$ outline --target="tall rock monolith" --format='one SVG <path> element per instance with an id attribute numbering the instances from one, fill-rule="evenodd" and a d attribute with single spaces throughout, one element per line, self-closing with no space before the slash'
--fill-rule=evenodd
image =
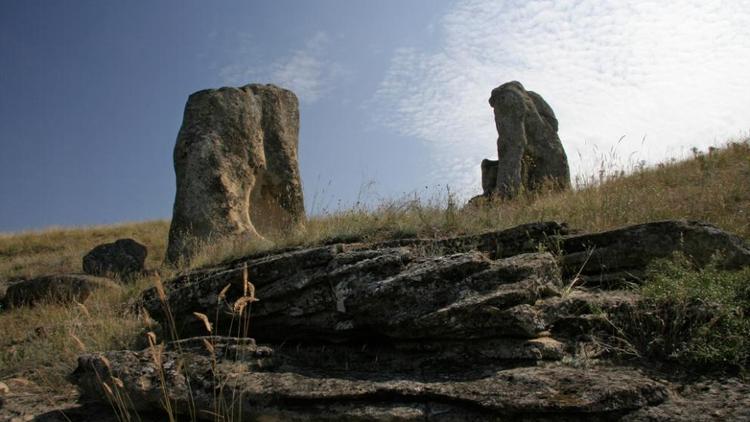
<path id="1" fill-rule="evenodd" d="M 174 164 L 177 186 L 166 259 L 170 264 L 189 259 L 204 245 L 226 239 L 260 239 L 270 234 L 292 230 L 303 224 L 305 214 L 298 161 L 299 110 L 297 98 L 293 92 L 273 85 L 252 84 L 236 88 L 229 87 L 199 91 L 189 96 L 174 151 Z"/>
<path id="2" fill-rule="evenodd" d="M 498 137 L 497 142 L 498 160 L 483 160 L 481 167 L 482 175 L 483 196 L 490 198 L 496 196 L 504 198 L 512 198 L 524 191 L 536 191 L 545 187 L 567 189 L 570 185 L 570 177 L 567 157 L 558 134 L 558 122 L 552 109 L 539 94 L 526 90 L 520 82 L 512 81 L 493 89 L 489 101 L 490 106 L 494 108 L 494 115 Z"/>

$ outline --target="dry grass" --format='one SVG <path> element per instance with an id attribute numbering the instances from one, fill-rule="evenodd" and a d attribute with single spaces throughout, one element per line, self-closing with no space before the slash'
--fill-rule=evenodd
<path id="1" fill-rule="evenodd" d="M 122 348 L 133 344 L 145 323 L 126 310 L 124 303 L 136 293 L 152 283 L 150 279 L 137 280 L 122 291 L 96 290 L 83 306 L 48 304 L 0 312 L 0 327 L 4 327 L 0 340 L 0 379 L 13 376 L 26 377 L 44 386 L 55 387 L 64 382 L 64 377 L 72 371 L 82 346 L 89 350 L 101 350 Z M 149 251 L 146 264 L 147 268 L 159 268 L 164 257 L 169 221 L 153 221 L 148 222 L 86 228 L 59 228 L 10 234 L 0 234 L 0 296 L 4 295 L 5 281 L 57 273 L 81 272 L 82 257 L 96 245 L 127 237 L 133 238 L 147 246 Z"/>
<path id="2" fill-rule="evenodd" d="M 233 242 L 208 245 L 192 263 L 193 267 L 214 264 L 224 260 L 272 248 L 316 244 L 332 239 L 378 240 L 396 237 L 438 237 L 482 232 L 534 221 L 555 220 L 568 222 L 572 227 L 592 231 L 608 229 L 624 225 L 663 219 L 681 218 L 705 220 L 750 240 L 750 144 L 743 140 L 706 153 L 695 153 L 691 159 L 663 164 L 653 168 L 631 167 L 626 175 L 617 170 L 605 170 L 587 180 L 578 180 L 578 189 L 568 192 L 550 192 L 522 197 L 512 201 L 498 202 L 486 207 L 460 207 L 448 192 L 427 200 L 408 198 L 385 202 L 375 208 L 360 207 L 311 218 L 304 231 L 261 243 Z M 86 302 L 86 310 L 77 306 L 42 305 L 34 308 L 0 312 L 0 327 L 4 328 L 0 341 L 0 378 L 21 374 L 56 385 L 71 370 L 80 351 L 79 340 L 87 350 L 119 349 L 133 344 L 145 331 L 148 325 L 123 310 L 123 303 L 144 287 L 152 285 L 154 280 L 144 279 L 124 293 L 98 292 Z M 81 257 L 95 245 L 124 237 L 131 237 L 145 244 L 149 249 L 148 268 L 160 269 L 166 245 L 168 221 L 156 221 L 116 226 L 74 229 L 57 229 L 0 236 L 0 281 L 42 274 L 80 271 Z"/>
<path id="3" fill-rule="evenodd" d="M 486 207 L 461 207 L 449 192 L 438 193 L 429 199 L 409 197 L 383 202 L 377 207 L 356 206 L 346 211 L 332 212 L 309 219 L 305 230 L 263 242 L 228 241 L 209 244 L 191 261 L 191 267 L 200 267 L 274 248 L 317 244 L 332 239 L 382 240 L 397 237 L 436 237 L 475 233 L 505 228 L 533 221 L 554 220 L 568 222 L 572 227 L 590 231 L 605 230 L 625 225 L 664 219 L 681 218 L 703 220 L 750 239 L 750 144 L 745 139 L 702 154 L 696 150 L 690 159 L 665 163 L 652 167 L 640 167 L 633 163 L 625 172 L 614 157 L 601 157 L 601 171 L 587 179 L 576 181 L 577 189 L 567 192 L 549 192 L 525 195 L 511 201 L 498 202 Z M 124 237 L 132 237 L 148 246 L 147 268 L 160 268 L 164 256 L 169 222 L 165 220 L 103 227 L 48 230 L 15 234 L 0 234 L 0 280 L 52 273 L 80 271 L 81 257 L 95 245 Z"/>
<path id="4" fill-rule="evenodd" d="M 555 220 L 569 223 L 571 227 L 588 231 L 600 231 L 626 225 L 666 219 L 685 219 L 704 220 L 750 240 L 750 144 L 748 140 L 727 143 L 723 148 L 712 148 L 706 153 L 695 151 L 690 159 L 665 163 L 651 168 L 632 164 L 626 172 L 617 162 L 616 157 L 603 157 L 600 171 L 588 179 L 576 181 L 577 188 L 571 191 L 528 194 L 510 201 L 499 201 L 485 207 L 459 206 L 449 191 L 438 194 L 429 199 L 407 198 L 384 202 L 375 208 L 358 207 L 311 218 L 304 231 L 265 243 L 230 242 L 208 245 L 192 263 L 193 268 L 208 265 L 273 247 L 283 247 L 318 244 L 331 239 L 359 239 L 376 241 L 398 237 L 439 237 L 475 233 L 506 228 L 529 222 Z"/>
<path id="5" fill-rule="evenodd" d="M 125 303 L 135 294 L 152 282 L 144 278 L 126 290 L 111 290 L 101 289 L 94 292 L 84 304 L 61 305 L 57 304 L 41 304 L 31 308 L 18 308 L 0 313 L 0 325 L 3 329 L 3 334 L 0 338 L 0 379 L 11 377 L 26 377 L 44 386 L 53 388 L 65 382 L 64 377 L 74 370 L 77 356 L 84 351 L 119 349 L 132 347 L 138 338 L 153 322 L 145 321 L 126 309 Z"/>
<path id="6" fill-rule="evenodd" d="M 599 231 L 626 225 L 666 219 L 687 219 L 704 220 L 746 238 L 750 238 L 750 143 L 744 142 L 731 143 L 721 149 L 713 149 L 710 153 L 704 154 L 696 151 L 690 160 L 660 164 L 654 168 L 632 168 L 629 174 L 613 171 L 578 183 L 580 188 L 572 192 L 552 193 L 524 198 L 520 200 L 503 203 L 491 209 L 467 210 L 461 224 L 468 231 L 474 232 L 494 228 L 511 226 L 526 222 L 548 220 L 552 219 L 567 222 L 573 227 L 589 231 Z"/>
<path id="7" fill-rule="evenodd" d="M 164 258 L 169 222 L 164 220 L 106 226 L 74 228 L 58 228 L 9 234 L 0 234 L 0 280 L 29 277 L 40 275 L 73 272 L 80 272 L 82 259 L 87 252 L 99 244 L 111 242 L 120 238 L 132 238 L 147 246 L 148 252 L 146 267 L 151 268 L 158 268 Z"/>

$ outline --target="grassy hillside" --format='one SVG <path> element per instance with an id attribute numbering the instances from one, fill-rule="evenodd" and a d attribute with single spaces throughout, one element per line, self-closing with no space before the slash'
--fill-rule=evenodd
<path id="1" fill-rule="evenodd" d="M 611 229 L 620 226 L 664 219 L 683 219 L 704 220 L 750 240 L 750 140 L 727 143 L 723 148 L 712 148 L 704 153 L 696 150 L 690 159 L 663 163 L 654 167 L 602 170 L 590 178 L 578 181 L 578 187 L 575 191 L 532 194 L 509 201 L 497 202 L 485 207 L 461 207 L 448 195 L 427 201 L 404 199 L 383 202 L 377 209 L 357 208 L 310 219 L 304 232 L 275 240 L 275 246 L 290 246 L 315 243 L 334 238 L 359 238 L 378 240 L 396 237 L 436 237 L 483 232 L 535 221 L 552 220 L 568 222 L 571 227 L 591 231 Z M 193 266 L 205 265 L 268 247 L 268 245 L 211 245 L 193 262 Z"/>
<path id="2" fill-rule="evenodd" d="M 230 244 L 210 245 L 191 265 L 202 266 L 258 249 L 315 243 L 334 238 L 356 238 L 373 240 L 410 236 L 438 237 L 504 228 L 531 221 L 556 220 L 568 222 L 572 227 L 592 231 L 608 229 L 628 224 L 664 219 L 682 218 L 704 220 L 750 240 L 750 143 L 746 140 L 704 153 L 697 152 L 689 159 L 648 168 L 629 169 L 629 173 L 603 172 L 585 181 L 575 191 L 534 194 L 484 207 L 461 207 L 449 196 L 426 202 L 407 199 L 387 202 L 374 209 L 359 208 L 312 218 L 304 231 L 262 244 Z M 72 369 L 79 350 L 111 349 L 131 345 L 150 324 L 124 311 L 121 305 L 155 280 L 142 279 L 124 293 L 100 292 L 88 300 L 85 307 L 38 306 L 34 308 L 0 312 L 0 324 L 5 333 L 0 338 L 0 379 L 20 374 L 55 385 Z M 51 273 L 80 271 L 81 257 L 95 245 L 124 237 L 131 237 L 149 246 L 147 267 L 159 270 L 164 254 L 168 227 L 166 220 L 105 227 L 64 229 L 0 235 L 0 284 L 10 279 Z M 172 271 L 162 268 L 162 274 L 168 275 Z"/>
<path id="3" fill-rule="evenodd" d="M 552 192 L 530 195 L 480 208 L 470 207 L 461 208 L 447 195 L 428 201 L 405 199 L 384 202 L 374 209 L 356 208 L 312 218 L 305 231 L 260 244 L 235 244 L 211 245 L 193 262 L 192 266 L 206 265 L 225 258 L 260 249 L 318 243 L 327 239 L 356 237 L 373 240 L 410 236 L 436 237 L 472 233 L 504 228 L 533 221 L 556 220 L 568 222 L 573 227 L 591 231 L 604 230 L 624 225 L 664 219 L 681 218 L 703 220 L 750 239 L 750 143 L 745 139 L 705 153 L 696 151 L 691 159 L 665 163 L 652 167 L 603 172 L 579 182 L 579 188 L 569 192 Z M 57 229 L 0 235 L 0 280 L 59 272 L 80 272 L 81 257 L 95 245 L 124 237 L 131 237 L 145 244 L 149 251 L 147 266 L 153 269 L 160 266 L 164 257 L 169 221 L 148 222 L 86 228 Z"/>
<path id="4" fill-rule="evenodd" d="M 0 234 L 0 281 L 10 279 L 65 272 L 80 272 L 82 258 L 90 250 L 98 244 L 110 242 L 119 238 L 134 238 L 149 247 L 146 265 L 152 268 L 159 266 L 164 257 L 169 221 L 151 221 L 149 222 L 78 228 L 56 228 L 38 231 L 32 231 L 13 234 Z"/>

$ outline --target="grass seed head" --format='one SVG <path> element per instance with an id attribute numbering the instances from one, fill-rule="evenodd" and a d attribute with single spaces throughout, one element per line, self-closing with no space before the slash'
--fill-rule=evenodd
<path id="1" fill-rule="evenodd" d="M 111 379 L 114 385 L 118 387 L 120 389 L 124 389 L 124 384 L 123 382 L 120 378 L 116 377 L 113 376 Z"/>
<path id="2" fill-rule="evenodd" d="M 203 322 L 204 326 L 209 334 L 213 333 L 212 332 L 212 325 L 209 320 L 207 316 L 205 314 L 197 312 L 193 312 L 193 315 L 201 321 Z"/>
<path id="3" fill-rule="evenodd" d="M 218 300 L 220 301 L 224 299 L 225 298 L 228 291 L 231 286 L 231 283 L 229 283 L 221 290 L 218 296 Z"/>
<path id="4" fill-rule="evenodd" d="M 245 262 L 243 269 L 243 296 L 248 296 L 248 289 L 249 279 L 247 265 Z"/>
<path id="5" fill-rule="evenodd" d="M 77 301 L 74 301 L 77 307 L 83 312 L 86 317 L 90 318 L 91 316 L 86 306 L 83 304 Z"/>
<path id="6" fill-rule="evenodd" d="M 207 339 L 203 339 L 204 346 L 205 346 L 208 352 L 212 355 L 214 355 L 215 351 L 215 349 L 213 345 Z"/>
<path id="7" fill-rule="evenodd" d="M 80 351 L 84 352 L 86 351 L 86 347 L 79 337 L 77 337 L 74 333 L 70 332 L 69 334 L 72 339 L 73 339 Z"/>
<path id="8" fill-rule="evenodd" d="M 235 312 L 241 315 L 243 312 L 246 306 L 250 303 L 258 301 L 258 299 L 254 297 L 250 296 L 244 296 L 240 298 L 234 303 L 233 308 Z"/>
<path id="9" fill-rule="evenodd" d="M 162 282 L 160 277 L 157 275 L 154 279 L 154 284 L 159 298 L 162 303 L 166 303 L 167 300 L 165 290 Z"/>
<path id="10" fill-rule="evenodd" d="M 152 331 L 150 331 L 146 333 L 146 334 L 149 344 L 150 347 L 154 347 L 156 344 L 157 339 L 156 334 Z"/>
<path id="11" fill-rule="evenodd" d="M 112 369 L 111 363 L 110 362 L 106 356 L 102 355 L 100 356 L 100 360 L 104 367 L 111 373 Z"/>
<path id="12" fill-rule="evenodd" d="M 106 382 L 102 382 L 101 384 L 103 389 L 108 396 L 113 397 L 114 397 L 114 393 L 112 389 Z"/>

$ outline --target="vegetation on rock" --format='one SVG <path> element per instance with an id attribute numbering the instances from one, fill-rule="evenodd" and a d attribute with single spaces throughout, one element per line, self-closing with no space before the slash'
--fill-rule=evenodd
<path id="1" fill-rule="evenodd" d="M 656 312 L 664 323 L 660 333 L 655 333 L 655 338 L 660 340 L 661 348 L 660 353 L 668 356 L 685 365 L 733 366 L 742 370 L 750 363 L 750 266 L 737 271 L 728 271 L 720 269 L 715 260 L 703 268 L 698 268 L 685 254 L 675 254 L 674 258 L 655 261 L 650 267 L 644 285 L 639 289 L 645 297 L 651 299 Z"/>

